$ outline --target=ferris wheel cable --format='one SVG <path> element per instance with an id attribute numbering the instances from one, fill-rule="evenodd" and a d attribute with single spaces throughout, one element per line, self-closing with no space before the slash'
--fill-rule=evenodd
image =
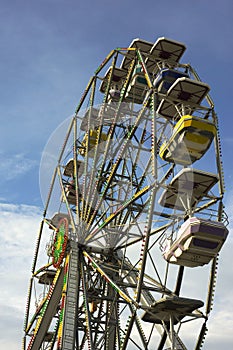
<path id="1" fill-rule="evenodd" d="M 102 163 L 100 166 L 100 173 L 104 172 L 103 171 L 103 168 L 106 161 L 110 145 L 110 141 L 114 132 L 116 127 L 116 123 L 118 116 L 121 103 L 124 97 L 126 92 L 126 88 L 128 85 L 135 65 L 135 61 L 133 61 L 130 67 L 124 84 L 122 89 L 123 93 L 121 95 L 119 102 L 118 102 L 115 114 L 114 119 L 111 125 L 106 142 L 105 152 L 104 153 Z M 99 207 L 102 201 L 101 197 L 97 203 L 97 206 L 94 211 L 89 221 L 88 225 L 88 227 L 90 222 L 91 224 Z M 94 192 L 96 189 L 98 182 L 95 182 Z M 97 146 L 95 150 L 95 156 L 93 157 L 96 157 L 97 151 Z M 102 130 L 102 124 L 98 129 L 101 128 Z"/>
<path id="2" fill-rule="evenodd" d="M 77 150 L 76 146 L 77 134 L 77 120 L 78 119 L 74 118 L 74 124 L 73 143 L 73 150 L 74 158 L 73 156 L 74 163 L 73 161 L 74 167 L 74 181 L 75 189 L 76 207 L 76 221 L 78 225 L 80 222 L 80 206 L 78 198 L 78 189 L 79 191 L 78 184 L 78 175 L 77 156 Z"/>
<path id="3" fill-rule="evenodd" d="M 57 171 L 60 184 L 62 195 L 62 197 L 66 205 L 67 210 L 69 214 L 71 225 L 73 229 L 74 234 L 76 231 L 74 219 L 68 202 L 65 191 L 62 180 L 62 176 L 60 168 L 60 166 L 57 166 Z"/>
<path id="4" fill-rule="evenodd" d="M 164 349 L 164 345 L 165 345 L 167 338 L 167 334 L 165 330 L 163 333 L 158 347 L 157 350 L 163 350 Z"/>
<path id="5" fill-rule="evenodd" d="M 150 333 L 148 337 L 148 345 L 150 343 L 152 336 L 156 327 L 157 330 L 159 334 L 160 332 L 159 326 L 154 323 L 151 329 Z"/>
<path id="6" fill-rule="evenodd" d="M 150 258 L 151 262 L 153 266 L 157 276 L 159 280 L 160 286 L 163 286 L 164 289 L 166 287 L 166 283 L 162 283 L 162 281 L 160 277 L 157 269 L 155 265 L 154 260 L 151 255 L 150 251 L 157 242 L 160 241 L 161 238 L 164 234 L 167 228 L 173 224 L 171 223 L 166 225 L 164 226 L 166 226 L 162 233 L 159 236 L 148 249 L 147 252 Z M 152 233 L 149 235 L 152 236 Z M 165 280 L 166 282 L 166 279 Z"/>
<path id="7" fill-rule="evenodd" d="M 90 232 L 89 236 L 87 236 L 87 240 L 88 240 L 92 237 L 98 233 L 115 218 L 121 212 L 130 204 L 132 203 L 150 190 L 153 186 L 154 185 L 149 185 L 151 186 L 146 186 L 141 190 L 136 193 L 121 206 L 113 213 L 107 217 L 104 221 L 99 227 L 94 230 Z"/>
<path id="8" fill-rule="evenodd" d="M 148 250 L 150 237 L 150 230 L 152 222 L 153 210 L 157 189 L 153 188 L 150 195 L 150 199 L 151 203 L 150 208 L 148 211 L 148 221 L 147 225 L 144 230 L 144 240 L 142 241 L 141 256 L 141 260 L 140 265 L 138 282 L 135 294 L 135 298 L 136 302 L 140 301 L 141 294 L 141 290 L 143 282 L 144 275 L 147 257 L 146 251 Z"/>
<path id="9" fill-rule="evenodd" d="M 157 133 L 156 113 L 155 112 L 155 94 L 153 93 L 151 97 L 150 107 L 151 117 L 152 115 L 151 134 L 151 150 L 152 170 L 152 174 L 155 180 L 157 181 L 158 175 L 157 154 L 158 152 L 158 146 L 156 137 Z"/>
<path id="10" fill-rule="evenodd" d="M 89 186 L 89 192 L 92 193 L 92 198 L 90 199 L 90 203 L 86 204 L 88 205 L 85 205 L 89 207 L 88 212 L 86 215 L 86 221 L 88 221 L 90 217 L 91 213 L 91 208 L 93 208 L 95 207 L 94 203 L 95 199 L 95 196 L 99 195 L 98 194 L 98 186 L 101 180 L 91 181 L 92 180 L 90 177 Z M 122 140 L 119 145 L 119 147 L 123 144 L 124 140 Z M 94 177 L 95 164 L 92 169 L 93 169 L 93 175 Z M 94 183 L 94 187 L 92 187 L 92 183 Z M 87 203 L 88 201 L 88 196 L 87 198 Z M 113 156 L 114 158 L 114 155 Z"/>
<path id="11" fill-rule="evenodd" d="M 167 138 L 164 134 L 167 127 L 167 126 L 171 126 L 172 128 L 172 122 L 169 120 L 164 121 L 166 122 L 160 122 L 160 128 L 157 128 L 157 132 L 159 133 L 160 132 L 159 136 L 157 138 L 157 143 L 159 146 L 160 142 L 165 138 L 166 140 Z M 157 116 L 157 111 L 156 114 Z M 158 125 L 158 120 L 157 123 Z M 157 117 L 159 117 L 158 115 Z"/>
<path id="12" fill-rule="evenodd" d="M 137 308 L 141 307 L 139 305 L 139 304 L 125 294 L 115 283 L 100 267 L 92 257 L 85 251 L 83 251 L 83 255 L 91 262 L 93 268 L 97 270 L 107 281 L 118 293 L 125 301 L 133 305 Z"/>
<path id="13" fill-rule="evenodd" d="M 206 305 L 206 313 L 207 317 L 208 317 L 212 309 L 214 297 L 216 282 L 217 277 L 218 261 L 219 253 L 212 261 L 210 278 L 209 282 L 209 286 L 207 298 Z"/>
<path id="14" fill-rule="evenodd" d="M 141 189 L 141 187 L 143 184 L 146 178 L 146 174 L 150 166 L 150 158 L 146 166 L 145 167 L 144 172 L 141 176 L 141 180 L 140 181 L 135 188 L 135 190 L 136 192 Z M 128 219 L 130 214 L 132 214 L 131 211 L 130 207 L 127 212 L 124 215 L 124 219 L 123 216 L 123 212 L 121 213 L 119 217 L 117 225 L 118 224 L 125 224 Z M 139 149 L 134 162 L 132 159 L 132 156 L 130 151 L 129 154 L 132 164 L 132 172 L 133 174 L 136 169 L 139 156 Z M 137 176 L 135 176 L 137 180 Z M 129 189 L 130 191 L 130 188 Z"/>
<path id="15" fill-rule="evenodd" d="M 41 240 L 43 229 L 44 224 L 44 220 L 42 220 L 40 224 L 40 226 L 37 239 L 36 244 L 36 246 L 33 260 L 31 272 L 33 273 L 31 274 L 34 274 L 37 262 L 38 254 Z"/>
<path id="16" fill-rule="evenodd" d="M 43 216 L 45 219 L 47 212 L 47 211 L 51 197 L 52 193 L 56 178 L 57 174 L 57 167 L 55 167 L 54 174 L 53 172 L 52 179 L 50 185 L 49 191 L 46 202 L 44 207 L 44 211 Z M 66 145 L 72 129 L 75 117 L 74 119 L 73 117 L 69 126 L 68 131 L 65 137 L 65 139 L 63 145 L 61 149 L 60 155 L 58 159 L 58 164 L 60 164 L 61 160 L 65 150 Z"/>
<path id="17" fill-rule="evenodd" d="M 149 250 L 148 249 L 147 254 L 148 254 L 152 265 L 156 274 L 158 279 L 161 286 L 163 285 L 162 282 L 162 281 L 158 272 L 158 268 L 157 270 L 156 266 L 154 262 L 154 258 L 153 260 L 152 257 Z M 166 286 L 165 284 L 164 286 Z"/>
<path id="18" fill-rule="evenodd" d="M 140 121 L 142 114 L 142 112 L 140 112 L 138 117 L 136 121 L 135 120 L 135 124 L 132 129 L 129 133 L 127 138 L 124 143 L 119 153 L 118 157 L 116 161 L 113 165 L 111 173 L 110 173 L 105 186 L 102 193 L 100 198 L 98 202 L 97 203 L 96 208 L 90 219 L 89 224 L 88 222 L 87 228 L 89 228 L 94 219 L 96 211 L 97 211 L 105 195 L 116 172 L 123 155 L 130 140 L 134 133 L 137 126 Z"/>
<path id="19" fill-rule="evenodd" d="M 115 50 L 111 50 L 110 52 L 102 62 L 96 70 L 95 73 L 96 76 L 104 67 L 112 57 L 118 50 L 114 49 Z"/>
<path id="20" fill-rule="evenodd" d="M 145 64 L 143 58 L 141 54 L 140 49 L 138 49 L 137 48 L 136 53 L 138 57 L 138 59 L 142 67 L 143 72 L 145 76 L 149 89 L 153 88 L 153 84 L 152 83 L 149 75 Z"/>
<path id="21" fill-rule="evenodd" d="M 222 199 L 221 196 L 220 198 L 216 198 L 212 199 L 208 202 L 204 204 L 199 207 L 197 207 L 193 210 L 193 214 L 194 213 L 202 212 L 205 209 L 207 209 Z"/>
<path id="22" fill-rule="evenodd" d="M 91 172 L 90 179 L 89 183 L 91 184 L 94 183 L 94 177 L 95 165 L 97 161 L 97 147 L 99 143 L 101 140 L 101 136 L 103 124 L 104 113 L 104 109 L 103 107 L 107 101 L 107 97 L 110 89 L 110 85 L 113 74 L 113 70 L 116 64 L 118 53 L 114 56 L 112 63 L 112 69 L 109 76 L 107 84 L 106 90 L 103 101 L 102 107 L 100 110 L 100 124 L 98 129 L 97 130 L 97 135 L 95 148 L 95 152 L 93 162 L 94 165 Z M 85 170 L 87 170 L 88 156 L 89 137 L 90 137 L 89 133 L 88 132 L 88 137 L 86 154 L 85 165 Z M 87 195 L 87 203 L 89 202 L 89 197 L 92 192 L 91 186 L 90 185 L 89 190 L 89 191 Z M 86 182 L 84 178 L 83 195 L 83 196 L 86 195 Z M 90 130 L 90 124 L 91 112 L 89 113 L 88 124 L 88 130 Z M 86 216 L 87 205 L 86 204 L 86 208 L 83 208 L 83 216 Z M 91 99 L 91 104 L 93 104 L 94 95 Z M 93 88 L 92 93 L 95 87 L 94 85 Z M 96 79 L 95 81 L 92 83 L 96 83 Z"/>
<path id="23" fill-rule="evenodd" d="M 89 305 L 88 307 L 87 286 L 86 275 L 84 269 L 84 260 L 82 256 L 80 260 L 81 277 L 83 289 L 84 306 L 85 310 L 86 329 L 88 342 L 88 347 L 90 350 L 94 350 L 94 346 L 92 336 L 91 321 L 90 316 Z"/>
<path id="24" fill-rule="evenodd" d="M 133 340 L 130 338 L 130 334 L 135 320 L 136 315 L 136 311 L 134 310 L 132 315 L 130 316 L 129 317 L 127 322 L 125 331 L 124 332 L 125 336 L 121 345 L 120 350 L 125 350 L 127 346 L 129 340 Z M 139 348 L 138 345 L 137 347 Z"/>
<path id="25" fill-rule="evenodd" d="M 94 79 L 96 79 L 95 75 L 91 77 L 89 81 L 85 90 L 84 91 L 83 95 L 82 95 L 78 105 L 75 112 L 75 117 L 78 117 L 78 112 L 79 114 L 80 108 L 81 108 L 86 97 L 90 89 Z"/>
<path id="26" fill-rule="evenodd" d="M 174 291 L 175 295 L 179 296 L 181 288 L 181 286 L 184 274 L 184 266 L 180 265 L 182 266 L 179 266 L 177 278 L 176 283 L 175 289 Z"/>
<path id="27" fill-rule="evenodd" d="M 143 285 L 142 292 L 143 298 L 147 301 L 148 305 L 152 305 L 155 300 L 151 293 L 150 294 L 150 290 L 156 290 L 156 292 L 163 293 L 170 296 L 175 294 L 171 290 L 166 287 L 163 283 L 159 282 L 145 273 L 144 277 L 146 277 L 144 279 L 147 283 L 147 285 Z M 139 269 L 135 267 L 138 262 L 134 265 L 134 266 L 128 262 L 127 261 L 128 266 L 124 266 L 123 275 L 124 279 L 125 279 L 131 282 L 132 280 L 134 283 L 134 285 L 129 285 L 125 286 L 136 288 L 136 284 L 137 284 Z M 149 287 L 148 284 L 150 282 L 152 286 L 152 288 Z M 130 271 L 126 272 L 126 270 L 127 269 Z M 153 287 L 156 285 L 156 288 Z M 148 299 L 149 297 L 149 301 L 148 303 Z"/>
<path id="28" fill-rule="evenodd" d="M 195 350 L 201 350 L 204 343 L 205 337 L 207 333 L 208 330 L 206 324 L 207 321 L 205 321 L 202 326 L 201 330 L 199 334 L 195 348 Z"/>
<path id="29" fill-rule="evenodd" d="M 33 282 L 33 277 L 31 277 L 30 280 L 28 290 L 26 305 L 25 315 L 24 322 L 24 327 L 23 329 L 26 335 L 26 330 L 28 326 L 29 315 L 29 311 L 31 302 L 32 286 Z"/>
<path id="30" fill-rule="evenodd" d="M 134 240 L 133 242 L 125 243 L 124 246 L 120 246 L 115 249 L 118 250 L 119 250 L 123 248 L 127 248 L 127 247 L 136 243 L 142 240 L 143 236 L 143 232 L 139 238 Z M 170 222 L 160 227 L 155 230 L 154 229 L 151 233 L 150 231 L 150 235 L 152 235 L 156 234 L 162 230 L 164 230 L 168 228 L 172 225 L 172 222 Z"/>
<path id="31" fill-rule="evenodd" d="M 122 88 L 120 98 L 117 104 L 116 110 L 114 114 L 114 118 L 111 125 L 109 132 L 109 136 L 107 140 L 102 164 L 100 169 L 100 173 L 102 173 L 104 164 L 105 164 L 108 155 L 110 140 L 112 139 L 116 126 L 119 115 L 119 112 L 121 104 L 125 96 L 127 88 L 129 84 L 135 65 L 135 60 L 133 60 L 130 65 L 125 81 Z M 112 80 L 109 80 L 109 85 L 111 81 Z M 103 115 L 100 116 L 103 118 Z M 112 69 L 112 73 L 113 75 L 113 71 Z M 109 89 L 108 86 L 107 89 Z"/>
<path id="32" fill-rule="evenodd" d="M 221 157 L 222 157 L 221 150 L 221 146 L 219 130 L 218 119 L 217 115 L 214 111 L 213 113 L 213 117 L 215 124 L 217 128 L 217 134 L 215 138 L 214 138 L 216 153 L 216 161 L 218 170 L 219 178 L 220 182 L 219 180 L 220 195 L 223 195 L 225 191 L 224 179 L 224 175 L 222 162 Z"/>

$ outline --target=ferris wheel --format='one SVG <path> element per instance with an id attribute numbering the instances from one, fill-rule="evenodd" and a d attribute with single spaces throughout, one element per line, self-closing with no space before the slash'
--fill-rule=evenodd
<path id="1" fill-rule="evenodd" d="M 210 87 L 199 79 L 198 75 L 190 64 L 179 63 L 186 48 L 182 43 L 162 37 L 154 43 L 139 39 L 133 40 L 129 47 L 112 50 L 95 72 L 88 84 L 66 131 L 65 139 L 54 170 L 42 220 L 40 226 L 32 268 L 24 327 L 23 350 L 54 349 L 68 350 L 81 349 L 95 350 L 153 349 L 162 350 L 201 349 L 207 332 L 207 322 L 212 309 L 219 252 L 228 235 L 227 220 L 223 204 L 224 184 L 217 116 L 209 93 Z"/>

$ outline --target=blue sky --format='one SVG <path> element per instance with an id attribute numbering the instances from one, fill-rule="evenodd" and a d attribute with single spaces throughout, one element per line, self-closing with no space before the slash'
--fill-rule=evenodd
<path id="1" fill-rule="evenodd" d="M 0 0 L 0 7 L 0 100 L 0 118 L 1 122 L 0 135 L 0 181 L 1 238 L 5 251 L 1 259 L 1 294 L 0 305 L 6 309 L 6 322 L 1 317 L 0 326 L 0 341 L 1 349 L 18 349 L 20 342 L 24 305 L 37 228 L 42 210 L 42 204 L 39 188 L 39 168 L 41 156 L 46 143 L 54 129 L 65 119 L 73 114 L 83 91 L 90 77 L 111 49 L 118 47 L 126 47 L 133 39 L 138 37 L 153 42 L 159 37 L 163 36 L 185 43 L 187 48 L 182 61 L 191 63 L 198 72 L 202 80 L 210 85 L 216 111 L 219 117 L 226 185 L 226 205 L 231 218 L 231 197 L 233 193 L 232 176 L 233 161 L 232 154 L 233 143 L 231 105 L 233 99 L 232 86 L 233 70 L 232 66 L 233 47 L 232 26 L 233 0 L 191 1 L 184 0 L 150 1 L 126 0 L 122 1 L 92 0 L 79 1 L 71 0 Z M 223 301 L 230 300 L 228 289 L 232 288 L 232 267 L 227 265 L 230 260 L 230 248 L 232 248 L 232 237 L 228 242 L 222 253 L 219 283 L 216 299 L 216 315 L 213 324 L 212 338 L 224 343 L 226 349 L 233 345 L 232 335 L 229 330 L 233 327 L 233 320 L 227 313 L 227 308 Z M 215 350 L 212 339 L 203 349 Z M 218 329 L 225 322 L 227 326 L 218 333 Z M 8 294 L 9 307 L 6 307 L 6 298 Z M 17 282 L 18 287 L 17 294 L 14 286 Z"/>

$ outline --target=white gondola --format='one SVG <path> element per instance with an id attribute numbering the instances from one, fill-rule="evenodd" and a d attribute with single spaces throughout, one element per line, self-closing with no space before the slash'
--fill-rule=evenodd
<path id="1" fill-rule="evenodd" d="M 93 129 L 97 126 L 99 125 L 99 116 L 98 118 L 99 113 L 99 109 L 95 108 L 91 106 L 89 107 L 88 107 L 82 119 L 81 126 L 80 124 L 80 128 L 82 131 L 86 131 L 89 129 L 87 128 Z"/>
<path id="2" fill-rule="evenodd" d="M 166 64 L 166 63 L 170 65 L 171 66 L 176 66 L 186 49 L 185 45 L 183 43 L 169 39 L 164 37 L 159 37 L 151 49 L 148 57 L 145 62 L 149 73 L 155 72 L 157 67 L 156 63 L 162 62 L 162 63 Z"/>
<path id="3" fill-rule="evenodd" d="M 169 118 L 173 118 L 177 114 L 177 110 L 176 105 L 180 105 L 182 107 L 188 106 L 189 108 L 194 110 L 199 107 L 202 101 L 206 96 L 211 88 L 207 84 L 199 81 L 189 79 L 189 78 L 184 77 L 176 80 L 172 86 L 171 86 L 166 95 L 166 98 L 161 101 L 158 107 L 157 112 L 163 116 Z"/>
<path id="4" fill-rule="evenodd" d="M 67 219 L 70 224 L 70 219 L 69 215 L 64 213 L 58 212 L 57 211 L 49 221 L 50 222 L 52 226 L 49 226 L 49 228 L 56 228 L 58 227 L 61 220 L 62 219 Z"/>
<path id="5" fill-rule="evenodd" d="M 178 238 L 173 242 L 167 240 L 166 243 L 170 242 L 166 248 L 163 254 L 164 257 L 168 262 L 185 266 L 192 267 L 202 266 L 209 263 L 220 251 L 228 235 L 228 231 L 224 224 L 220 222 L 201 219 L 202 218 L 191 217 L 183 223 L 178 233 Z"/>
<path id="6" fill-rule="evenodd" d="M 131 49 L 139 49 L 141 53 L 148 55 L 149 54 L 152 47 L 153 47 L 153 43 L 137 38 L 131 42 L 131 43 L 128 48 Z M 135 57 L 135 51 L 133 50 L 128 50 L 122 61 L 120 68 L 127 70 L 129 67 L 132 61 L 133 57 Z"/>
<path id="7" fill-rule="evenodd" d="M 69 177 L 74 177 L 74 160 L 72 157 L 66 164 L 64 167 L 63 175 Z M 81 161 L 77 160 L 77 173 L 78 177 L 82 176 L 84 169 L 84 163 Z"/>
<path id="8" fill-rule="evenodd" d="M 102 93 L 106 93 L 106 91 L 110 77 L 111 75 L 111 81 L 110 92 L 109 90 L 110 97 L 107 101 L 111 100 L 118 101 L 120 97 L 120 91 L 127 74 L 127 71 L 121 68 L 117 67 L 112 67 L 111 65 L 107 71 L 100 85 L 100 90 Z"/>
<path id="9" fill-rule="evenodd" d="M 219 180 L 217 175 L 199 170 L 190 168 L 184 168 L 172 179 L 170 183 L 164 191 L 159 199 L 159 204 L 165 207 L 184 211 L 188 211 L 192 208 L 207 195 L 210 190 Z"/>
<path id="10" fill-rule="evenodd" d="M 64 187 L 65 194 L 68 202 L 71 205 L 76 205 L 76 193 L 74 181 L 73 180 L 71 181 L 67 184 Z M 81 199 L 81 194 L 79 190 L 79 199 Z"/>
<path id="11" fill-rule="evenodd" d="M 144 74 L 141 69 L 141 65 L 140 65 L 136 67 L 132 77 L 132 80 L 127 90 L 126 95 L 126 101 L 131 101 L 139 104 L 143 103 L 144 98 L 145 98 L 148 86 L 147 81 Z"/>
<path id="12" fill-rule="evenodd" d="M 53 281 L 56 274 L 56 270 L 48 270 L 44 272 L 39 276 L 38 281 L 41 284 L 47 285 L 51 285 Z"/>

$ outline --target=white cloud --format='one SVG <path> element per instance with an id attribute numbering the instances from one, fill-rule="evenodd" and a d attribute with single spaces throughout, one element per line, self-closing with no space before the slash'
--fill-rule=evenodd
<path id="1" fill-rule="evenodd" d="M 0 307 L 2 314 L 0 325 L 0 348 L 15 350 L 21 348 L 24 313 L 26 302 L 27 292 L 33 255 L 33 250 L 40 221 L 39 209 L 37 207 L 24 205 L 0 204 L 0 239 L 1 243 L 0 268 L 0 277 L 1 281 L 0 294 Z"/>
<path id="2" fill-rule="evenodd" d="M 37 161 L 28 158 L 23 154 L 22 153 L 10 155 L 5 154 L 1 152 L 0 155 L 0 160 L 1 164 L 0 173 L 1 178 L 5 180 L 5 181 L 14 179 L 15 178 L 20 175 L 22 175 L 26 173 L 32 169 L 37 163 Z"/>

